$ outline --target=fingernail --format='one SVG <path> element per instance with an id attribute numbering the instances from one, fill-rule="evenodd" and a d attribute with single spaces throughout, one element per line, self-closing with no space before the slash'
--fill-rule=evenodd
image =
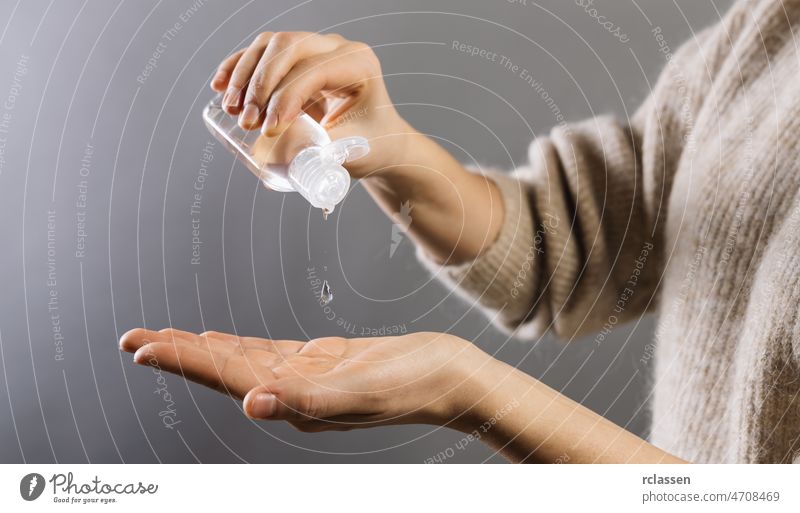
<path id="1" fill-rule="evenodd" d="M 275 413 L 276 405 L 276 399 L 274 395 L 267 393 L 259 393 L 254 398 L 251 409 L 252 417 L 262 419 L 271 417 Z"/>
<path id="2" fill-rule="evenodd" d="M 277 127 L 278 122 L 278 118 L 276 110 L 270 106 L 268 106 L 266 114 L 266 118 L 262 128 L 262 131 L 265 133 Z"/>
<path id="3" fill-rule="evenodd" d="M 247 129 L 253 126 L 257 122 L 259 115 L 259 111 L 258 107 L 254 104 L 248 103 L 245 107 L 242 113 L 239 118 L 239 124 L 243 129 Z"/>
<path id="4" fill-rule="evenodd" d="M 235 88 L 229 88 L 223 98 L 223 107 L 229 108 L 233 108 L 238 107 L 239 101 L 240 91 Z"/>

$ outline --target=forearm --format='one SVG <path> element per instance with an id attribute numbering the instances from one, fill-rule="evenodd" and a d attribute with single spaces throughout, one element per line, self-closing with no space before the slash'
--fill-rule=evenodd
<path id="1" fill-rule="evenodd" d="M 471 380 L 468 404 L 464 405 L 466 413 L 457 422 L 455 427 L 465 432 L 472 432 L 477 429 L 483 440 L 514 462 L 627 463 L 683 463 L 680 459 L 663 451 L 522 372 L 495 360 L 488 360 Z"/>
<path id="2" fill-rule="evenodd" d="M 397 135 L 393 135 L 390 153 L 391 157 L 380 170 L 369 175 L 364 181 L 366 188 L 381 208 L 392 218 L 396 218 L 403 204 L 411 208 L 408 232 L 412 239 L 426 251 L 429 256 L 440 263 L 458 263 L 472 260 L 493 242 L 499 232 L 503 219 L 503 206 L 499 191 L 491 180 L 467 170 L 445 150 L 435 142 L 402 121 L 398 123 Z"/>

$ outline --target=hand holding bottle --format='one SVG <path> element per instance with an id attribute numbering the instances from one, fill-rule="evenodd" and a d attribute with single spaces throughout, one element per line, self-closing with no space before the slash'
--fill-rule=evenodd
<path id="1" fill-rule="evenodd" d="M 272 134 L 283 131 L 303 112 L 320 122 L 333 140 L 351 136 L 369 137 L 374 150 L 365 158 L 348 166 L 351 175 L 357 178 L 392 161 L 398 133 L 403 133 L 402 123 L 390 101 L 383 82 L 379 62 L 369 46 L 347 40 L 336 34 L 326 35 L 302 32 L 284 33 L 265 32 L 256 37 L 250 46 L 235 53 L 221 63 L 211 83 L 213 90 L 224 94 L 222 105 L 227 114 L 238 116 L 240 127 Z"/>
<path id="2" fill-rule="evenodd" d="M 229 115 L 236 115 L 241 128 L 271 133 L 284 131 L 303 111 L 320 122 L 333 140 L 356 136 L 368 137 L 371 150 L 368 155 L 345 165 L 352 178 L 365 178 L 364 185 L 382 209 L 392 218 L 404 204 L 414 208 L 408 234 L 434 259 L 441 262 L 457 263 L 473 259 L 494 241 L 502 223 L 503 206 L 499 191 L 490 179 L 470 172 L 435 142 L 412 128 L 397 112 L 388 95 L 377 56 L 367 44 L 347 40 L 339 35 L 301 32 L 283 33 L 265 32 L 256 37 L 250 46 L 235 53 L 221 63 L 211 83 L 213 90 L 223 93 L 223 108 Z"/>

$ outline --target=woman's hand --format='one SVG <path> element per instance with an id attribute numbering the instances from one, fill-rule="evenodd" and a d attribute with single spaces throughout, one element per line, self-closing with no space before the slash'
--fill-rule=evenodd
<path id="1" fill-rule="evenodd" d="M 134 353 L 135 362 L 182 375 L 189 379 L 244 400 L 244 411 L 248 416 L 258 419 L 286 420 L 302 431 L 342 430 L 388 424 L 424 423 L 442 425 L 456 420 L 469 409 L 469 401 L 474 401 L 472 375 L 490 358 L 468 342 L 453 336 L 439 333 L 418 333 L 396 337 L 347 339 L 336 337 L 319 338 L 306 343 L 288 340 L 272 340 L 211 332 L 198 335 L 173 329 L 157 331 L 135 329 L 125 334 L 119 343 L 123 350 Z"/>
<path id="2" fill-rule="evenodd" d="M 279 133 L 304 111 L 323 124 L 334 139 L 351 135 L 359 135 L 370 138 L 373 149 L 365 159 L 348 165 L 351 174 L 358 178 L 371 170 L 391 164 L 403 134 L 408 130 L 394 109 L 384 85 L 379 61 L 370 47 L 364 43 L 350 41 L 337 34 L 320 34 L 305 32 L 265 32 L 258 35 L 250 45 L 228 57 L 220 64 L 211 84 L 212 89 L 223 94 L 223 107 L 227 113 L 239 116 L 239 125 L 245 129 Z"/>
<path id="3" fill-rule="evenodd" d="M 211 83 L 213 90 L 223 93 L 223 107 L 230 115 L 238 115 L 242 128 L 281 131 L 303 111 L 320 121 L 333 139 L 355 135 L 367 137 L 372 148 L 368 155 L 345 165 L 353 178 L 366 178 L 365 187 L 388 216 L 393 218 L 400 213 L 402 205 L 414 211 L 408 233 L 434 259 L 442 263 L 457 263 L 473 259 L 496 239 L 503 216 L 503 206 L 498 190 L 492 181 L 468 171 L 434 141 L 416 131 L 397 113 L 386 90 L 379 61 L 372 49 L 364 43 L 350 41 L 336 34 L 319 34 L 304 32 L 263 32 L 249 46 L 235 53 L 221 63 Z M 399 220 L 408 225 L 407 216 Z"/>
<path id="4" fill-rule="evenodd" d="M 441 333 L 418 333 L 397 337 L 348 339 L 331 336 L 310 341 L 274 340 L 209 332 L 198 335 L 173 329 L 154 331 L 135 329 L 125 334 L 119 343 L 123 350 L 134 353 L 135 362 L 168 371 L 244 400 L 244 412 L 252 418 L 288 421 L 302 431 L 345 430 L 391 424 L 423 423 L 453 427 L 493 446 L 513 461 L 596 463 L 647 463 L 682 462 L 516 369 L 494 359 L 465 340 Z"/>

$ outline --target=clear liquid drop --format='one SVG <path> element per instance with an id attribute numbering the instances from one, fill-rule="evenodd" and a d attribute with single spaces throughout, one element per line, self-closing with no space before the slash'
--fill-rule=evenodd
<path id="1" fill-rule="evenodd" d="M 327 220 L 330 212 L 328 209 L 322 209 L 323 211 L 323 219 L 326 220 Z"/>
<path id="2" fill-rule="evenodd" d="M 330 303 L 333 299 L 333 294 L 331 290 L 327 280 L 324 280 L 321 290 L 320 295 L 320 301 L 322 305 L 326 305 Z"/>

